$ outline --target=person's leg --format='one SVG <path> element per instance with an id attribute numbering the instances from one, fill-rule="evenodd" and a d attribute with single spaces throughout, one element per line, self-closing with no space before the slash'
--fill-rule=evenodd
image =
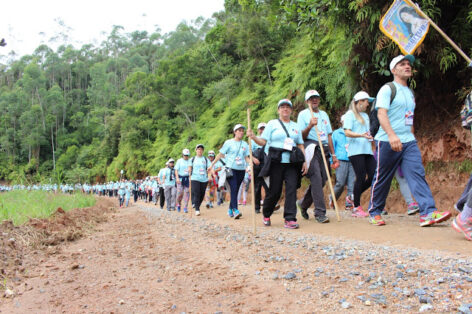
<path id="1" fill-rule="evenodd" d="M 397 152 L 392 150 L 389 142 L 385 142 L 379 141 L 377 144 L 377 149 L 378 155 L 376 168 L 372 182 L 369 209 L 369 213 L 371 217 L 381 215 L 382 210 L 385 208 L 386 199 L 388 195 L 393 176 L 401 161 L 402 156 L 402 152 Z"/>
<path id="2" fill-rule="evenodd" d="M 416 140 L 408 143 L 403 144 L 403 154 L 401 166 L 409 187 L 420 208 L 420 215 L 426 215 L 436 210 L 435 202 L 428 184 L 425 178 L 425 171 L 422 162 L 421 153 L 417 145 Z"/>
<path id="3" fill-rule="evenodd" d="M 356 178 L 354 186 L 354 207 L 356 207 L 360 206 L 360 201 L 362 190 L 363 189 L 366 175 L 365 155 L 353 155 L 355 156 L 350 156 L 349 159 L 353 167 L 355 174 Z"/>
<path id="4" fill-rule="evenodd" d="M 292 164 L 284 164 L 283 179 L 285 182 L 285 194 L 284 213 L 284 217 L 285 221 L 297 221 L 296 216 L 297 212 L 296 205 L 296 194 L 298 178 L 299 174 L 297 169 L 300 169 Z"/>
<path id="5" fill-rule="evenodd" d="M 454 219 L 452 223 L 452 227 L 457 231 L 463 233 L 467 240 L 472 241 L 472 190 L 469 190 L 466 203 L 463 206 L 461 213 Z"/>
<path id="6" fill-rule="evenodd" d="M 234 170 L 233 168 L 233 175 L 228 181 L 228 182 L 230 186 L 230 203 L 229 208 L 234 211 L 238 210 L 238 202 L 237 197 L 240 186 L 244 178 L 245 171 L 243 170 Z"/>
<path id="7" fill-rule="evenodd" d="M 161 209 L 163 209 L 165 201 L 165 194 L 164 190 L 165 191 L 163 187 L 158 188 L 160 189 L 160 194 L 159 192 L 160 198 L 160 205 Z"/>
<path id="8" fill-rule="evenodd" d="M 356 179 L 354 169 L 351 163 L 349 161 L 347 180 L 347 194 L 349 197 L 353 205 L 353 203 L 352 199 L 353 199 L 354 188 L 355 180 Z"/>
<path id="9" fill-rule="evenodd" d="M 272 162 L 269 180 L 269 185 L 270 187 L 265 197 L 263 205 L 263 214 L 264 218 L 270 218 L 279 199 L 282 191 L 283 181 L 283 169 L 281 164 L 276 162 Z"/>
<path id="10" fill-rule="evenodd" d="M 336 182 L 334 188 L 334 192 L 336 197 L 336 201 L 339 198 L 343 191 L 347 181 L 348 175 L 349 165 L 350 163 L 346 161 L 339 161 L 339 166 L 336 170 Z"/>
<path id="11" fill-rule="evenodd" d="M 399 185 L 399 188 L 402 195 L 407 205 L 414 202 L 412 195 L 405 177 L 400 175 L 400 173 L 398 169 L 397 170 L 395 173 L 395 177 Z"/>
<path id="12" fill-rule="evenodd" d="M 321 159 L 322 159 L 321 153 L 319 149 L 317 149 L 313 158 L 312 164 L 313 166 L 313 173 L 310 177 L 311 194 L 313 201 L 315 209 L 314 210 L 314 214 L 316 219 L 325 219 L 326 215 L 326 206 L 324 198 L 323 187 L 326 181 L 322 174 L 324 171 L 322 168 L 322 163 Z M 327 222 L 326 220 L 323 222 Z"/>
<path id="13" fill-rule="evenodd" d="M 171 186 L 165 186 L 165 197 L 167 210 L 170 211 L 172 207 L 171 202 Z"/>
<path id="14" fill-rule="evenodd" d="M 176 198 L 177 190 L 176 186 L 172 186 L 171 189 L 171 201 L 172 209 L 175 210 L 176 206 Z"/>
<path id="15" fill-rule="evenodd" d="M 260 212 L 260 206 L 262 189 L 262 185 L 263 179 L 256 176 L 254 180 L 254 192 L 255 210 L 256 212 Z"/>
<path id="16" fill-rule="evenodd" d="M 188 207 L 189 200 L 190 196 L 189 187 L 189 182 L 186 182 L 183 189 L 183 200 L 182 205 L 186 210 Z"/>
<path id="17" fill-rule="evenodd" d="M 199 185 L 200 193 L 198 199 L 197 198 L 198 206 L 200 207 L 204 199 L 206 189 L 208 182 L 200 182 L 200 187 Z"/>
<path id="18" fill-rule="evenodd" d="M 177 183 L 177 192 L 176 201 L 176 205 L 178 209 L 181 207 L 181 203 L 183 196 L 183 188 L 182 181 L 178 182 L 180 183 Z M 182 180 L 181 178 L 179 179 Z"/>
<path id="19" fill-rule="evenodd" d="M 462 210 L 468 199 L 469 191 L 471 190 L 472 186 L 472 174 L 471 174 L 465 188 L 455 206 L 456 207 L 458 211 L 462 211 Z"/>
<path id="20" fill-rule="evenodd" d="M 237 200 L 238 198 L 238 204 L 242 204 L 242 196 L 244 188 L 244 180 L 243 182 L 240 186 L 239 190 L 238 191 L 238 195 Z"/>

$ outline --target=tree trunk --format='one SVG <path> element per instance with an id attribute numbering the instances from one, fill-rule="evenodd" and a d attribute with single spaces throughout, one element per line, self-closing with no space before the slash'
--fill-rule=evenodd
<path id="1" fill-rule="evenodd" d="M 53 126 L 51 123 L 51 143 L 52 147 L 53 161 L 53 170 L 55 170 L 55 154 L 54 143 L 54 139 Z"/>

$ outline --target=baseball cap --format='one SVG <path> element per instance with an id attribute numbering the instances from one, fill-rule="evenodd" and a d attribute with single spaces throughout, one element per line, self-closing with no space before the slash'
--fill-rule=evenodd
<path id="1" fill-rule="evenodd" d="M 266 123 L 262 122 L 258 124 L 257 129 L 264 128 L 266 127 Z"/>
<path id="2" fill-rule="evenodd" d="M 233 129 L 233 133 L 234 132 L 239 129 L 241 128 L 245 129 L 245 127 L 241 124 L 236 124 Z"/>
<path id="3" fill-rule="evenodd" d="M 183 148 L 182 154 L 185 156 L 189 156 L 190 154 L 190 153 L 189 149 L 185 148 L 184 150 Z"/>
<path id="4" fill-rule="evenodd" d="M 292 102 L 290 100 L 286 99 L 283 99 L 278 102 L 278 107 L 279 107 L 284 104 L 288 104 L 291 107 L 293 107 Z"/>
<path id="5" fill-rule="evenodd" d="M 392 59 L 392 60 L 390 63 L 390 71 L 394 70 L 393 69 L 397 64 L 405 59 L 406 59 L 410 62 L 411 66 L 415 60 L 415 57 L 412 55 L 405 55 L 407 56 L 401 55 L 399 55 Z"/>
<path id="6" fill-rule="evenodd" d="M 167 163 L 170 163 L 175 162 L 174 159 L 170 158 Z"/>
<path id="7" fill-rule="evenodd" d="M 215 152 L 212 150 L 211 149 L 208 153 L 208 156 L 215 156 Z"/>
<path id="8" fill-rule="evenodd" d="M 202 144 L 197 144 L 195 149 L 201 148 L 200 147 L 204 149 L 204 145 Z"/>
<path id="9" fill-rule="evenodd" d="M 319 93 L 315 90 L 310 90 L 306 92 L 305 96 L 305 100 L 306 102 L 309 98 L 314 97 L 320 97 Z"/>
<path id="10" fill-rule="evenodd" d="M 369 96 L 367 92 L 363 91 L 359 91 L 361 92 L 358 92 L 354 95 L 353 100 L 357 102 L 357 101 L 365 99 L 369 100 L 367 101 L 369 102 L 373 102 L 375 98 Z"/>

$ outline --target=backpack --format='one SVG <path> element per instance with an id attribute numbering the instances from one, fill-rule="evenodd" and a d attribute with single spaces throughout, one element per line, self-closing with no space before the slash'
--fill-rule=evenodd
<path id="1" fill-rule="evenodd" d="M 462 127 L 468 130 L 472 129 L 471 128 L 472 122 L 472 92 L 470 92 L 466 97 L 463 108 L 462 109 L 460 113 Z"/>
<path id="2" fill-rule="evenodd" d="M 380 125 L 377 114 L 379 112 L 376 108 L 376 100 L 378 99 L 375 99 L 372 105 L 372 109 L 369 115 L 370 125 L 370 133 L 372 137 L 375 137 L 380 127 Z M 396 87 L 393 82 L 388 82 L 386 85 L 390 87 L 391 91 L 390 102 L 391 103 L 395 97 L 397 92 Z"/>

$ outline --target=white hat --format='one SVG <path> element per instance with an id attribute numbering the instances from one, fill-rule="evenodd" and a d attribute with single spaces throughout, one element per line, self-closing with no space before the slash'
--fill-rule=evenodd
<path id="1" fill-rule="evenodd" d="M 393 69 L 397 64 L 405 59 L 409 61 L 411 65 L 412 65 L 415 60 L 415 57 L 412 55 L 405 55 L 407 56 L 401 55 L 396 56 L 398 57 L 393 58 L 391 62 L 390 63 L 390 71 L 394 70 Z"/>
<path id="2" fill-rule="evenodd" d="M 283 99 L 278 102 L 278 107 L 279 107 L 284 104 L 288 104 L 291 107 L 293 107 L 292 102 L 290 100 L 286 99 Z"/>
<path id="3" fill-rule="evenodd" d="M 305 100 L 306 102 L 309 98 L 314 97 L 320 97 L 319 93 L 315 90 L 310 90 L 306 92 L 305 96 Z"/>
<path id="4" fill-rule="evenodd" d="M 234 132 L 239 129 L 241 128 L 245 129 L 245 127 L 241 124 L 236 124 L 233 129 L 233 133 Z"/>
<path id="5" fill-rule="evenodd" d="M 266 123 L 262 122 L 258 124 L 257 129 L 264 128 L 266 127 Z"/>
<path id="6" fill-rule="evenodd" d="M 175 162 L 174 159 L 170 158 L 167 163 Z"/>
<path id="7" fill-rule="evenodd" d="M 184 150 L 183 148 L 182 154 L 185 156 L 189 156 L 190 154 L 190 153 L 189 149 L 185 148 Z"/>
<path id="8" fill-rule="evenodd" d="M 360 100 L 367 99 L 369 103 L 370 102 L 373 102 L 375 98 L 371 97 L 365 91 L 361 91 L 359 92 L 358 92 L 354 95 L 353 100 L 356 102 Z"/>
<path id="9" fill-rule="evenodd" d="M 202 144 L 197 144 L 195 149 L 198 149 L 200 147 L 204 149 L 204 145 Z"/>
<path id="10" fill-rule="evenodd" d="M 208 153 L 208 156 L 215 156 L 215 152 L 212 150 L 211 149 Z"/>

